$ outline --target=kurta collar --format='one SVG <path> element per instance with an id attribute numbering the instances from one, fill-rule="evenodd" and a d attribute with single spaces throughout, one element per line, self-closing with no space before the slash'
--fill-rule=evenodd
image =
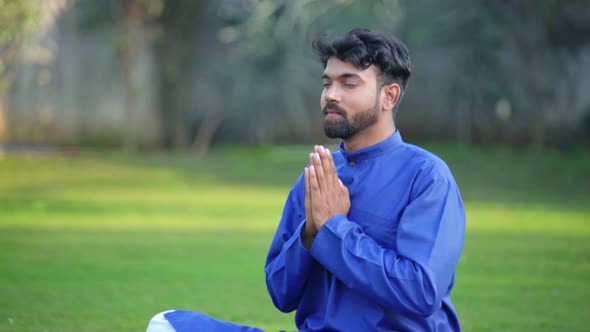
<path id="1" fill-rule="evenodd" d="M 394 134 L 388 138 L 380 142 L 362 149 L 355 151 L 350 153 L 346 151 L 344 146 L 344 142 L 340 142 L 340 151 L 347 161 L 351 162 L 355 162 L 376 157 L 380 155 L 388 152 L 393 150 L 404 143 L 398 129 Z"/>

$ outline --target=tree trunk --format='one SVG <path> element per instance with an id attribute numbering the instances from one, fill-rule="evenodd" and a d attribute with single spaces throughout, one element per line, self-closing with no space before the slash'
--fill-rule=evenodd
<path id="1" fill-rule="evenodd" d="M 4 155 L 4 143 L 8 136 L 9 135 L 7 125 L 6 110 L 9 104 L 10 91 L 16 79 L 16 68 L 8 68 L 4 74 L 4 77 L 2 77 L 3 82 L 1 82 L 0 91 L 0 159 L 2 159 Z"/>
<path id="2" fill-rule="evenodd" d="M 123 145 L 126 150 L 134 151 L 138 148 L 137 125 L 138 102 L 137 101 L 138 90 L 135 78 L 140 48 L 144 45 L 144 32 L 145 6 L 143 0 L 128 0 L 123 3 L 124 13 L 123 17 L 124 41 L 122 47 L 123 73 L 123 77 L 125 88 L 125 127 L 123 141 Z"/>
<path id="3" fill-rule="evenodd" d="M 7 102 L 8 104 L 7 97 L 8 93 L 0 91 L 0 143 L 5 142 L 3 141 L 7 138 L 6 121 L 6 108 Z"/>
<path id="4" fill-rule="evenodd" d="M 0 99 L 0 160 L 3 159 L 4 155 L 4 146 L 3 144 L 5 140 L 6 136 L 6 120 L 4 102 L 4 98 Z"/>
<path id="5" fill-rule="evenodd" d="M 16 63 L 15 59 L 19 49 L 20 43 L 16 42 L 3 47 L 0 51 L 0 65 L 5 68 L 0 69 L 0 160 L 4 155 L 4 148 L 3 144 L 8 136 L 6 114 L 6 109 L 8 105 L 9 92 L 16 78 Z"/>
<path id="6" fill-rule="evenodd" d="M 472 142 L 472 126 L 470 104 L 465 100 L 469 97 L 463 95 L 458 102 L 457 106 L 457 110 L 455 111 L 456 139 L 459 144 L 466 146 L 470 146 Z"/>
<path id="7" fill-rule="evenodd" d="M 196 136 L 191 145 L 192 149 L 201 155 L 206 154 L 209 150 L 211 146 L 214 135 L 217 130 L 223 119 L 223 115 L 221 111 L 210 110 L 205 116 L 204 120 L 200 126 Z"/>

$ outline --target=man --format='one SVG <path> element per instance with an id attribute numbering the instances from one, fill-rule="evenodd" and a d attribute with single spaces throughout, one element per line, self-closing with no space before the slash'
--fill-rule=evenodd
<path id="1" fill-rule="evenodd" d="M 271 298 L 278 309 L 285 312 L 296 310 L 295 322 L 299 331 L 460 331 L 459 322 L 450 298 L 456 266 L 463 246 L 465 226 L 465 213 L 458 188 L 448 168 L 443 161 L 427 151 L 403 142 L 400 132 L 396 130 L 394 118 L 410 75 L 410 60 L 406 47 L 398 41 L 368 30 L 356 29 L 335 40 L 321 38 L 313 44 L 324 65 L 321 105 L 324 116 L 324 130 L 328 137 L 342 139 L 339 151 L 334 153 L 321 146 L 316 146 L 309 156 L 309 165 L 290 192 L 278 228 L 271 244 L 265 266 L 266 281 Z M 198 316 L 191 323 L 212 319 L 196 313 L 179 312 L 176 316 L 170 316 L 169 321 L 192 315 Z M 232 324 L 228 331 L 259 331 Z"/>

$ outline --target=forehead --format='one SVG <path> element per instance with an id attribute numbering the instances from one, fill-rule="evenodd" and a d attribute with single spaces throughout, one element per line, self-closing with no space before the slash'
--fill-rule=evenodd
<path id="1" fill-rule="evenodd" d="M 343 75 L 350 74 L 356 74 L 361 78 L 365 80 L 371 80 L 377 78 L 377 67 L 372 65 L 365 69 L 360 69 L 356 67 L 351 63 L 346 61 L 343 61 L 335 57 L 330 57 L 327 62 L 323 74 L 331 79 L 335 79 Z"/>

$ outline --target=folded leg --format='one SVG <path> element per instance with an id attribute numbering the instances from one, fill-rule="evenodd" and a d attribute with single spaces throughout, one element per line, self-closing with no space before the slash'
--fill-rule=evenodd
<path id="1" fill-rule="evenodd" d="M 213 318 L 198 312 L 179 310 L 172 310 L 157 314 L 151 320 L 146 332 L 219 332 L 263 332 L 263 330 L 254 327 L 250 327 L 223 321 Z"/>

